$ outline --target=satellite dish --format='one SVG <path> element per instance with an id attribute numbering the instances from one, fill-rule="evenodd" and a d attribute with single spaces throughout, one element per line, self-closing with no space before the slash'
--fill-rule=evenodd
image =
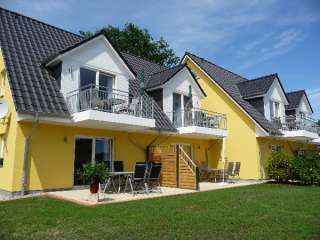
<path id="1" fill-rule="evenodd" d="M 4 102 L 6 101 L 1 99 L 0 102 L 0 119 L 6 117 L 6 116 L 8 112 L 8 106 L 6 102 Z"/>

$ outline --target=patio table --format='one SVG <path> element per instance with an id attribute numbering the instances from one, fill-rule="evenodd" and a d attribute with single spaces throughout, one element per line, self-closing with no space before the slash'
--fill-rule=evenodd
<path id="1" fill-rule="evenodd" d="M 118 178 L 118 189 L 117 193 L 120 193 L 121 187 L 121 177 L 128 177 L 134 174 L 134 172 L 130 171 L 126 172 L 109 172 L 109 175 L 106 182 L 103 193 L 105 193 L 106 190 L 108 186 L 112 184 L 114 186 L 115 179 Z"/>

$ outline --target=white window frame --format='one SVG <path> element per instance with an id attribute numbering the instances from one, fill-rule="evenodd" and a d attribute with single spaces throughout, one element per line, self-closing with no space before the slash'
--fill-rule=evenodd
<path id="1" fill-rule="evenodd" d="M 111 77 L 112 77 L 112 89 L 115 89 L 116 83 L 116 75 L 104 70 L 96 68 L 94 68 L 86 66 L 80 65 L 79 68 L 78 86 L 79 90 L 80 88 L 80 84 L 81 72 L 81 68 L 96 72 L 95 83 L 96 86 L 99 86 L 99 77 L 100 73 L 105 74 L 103 75 L 107 75 Z"/>

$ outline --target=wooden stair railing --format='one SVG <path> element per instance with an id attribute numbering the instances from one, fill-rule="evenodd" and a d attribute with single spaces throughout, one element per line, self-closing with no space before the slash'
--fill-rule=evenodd
<path id="1" fill-rule="evenodd" d="M 197 190 L 199 189 L 199 169 L 197 165 L 185 152 L 181 146 L 178 146 L 178 155 L 179 167 L 178 172 L 179 176 L 178 179 L 179 183 L 179 187 L 182 188 Z"/>

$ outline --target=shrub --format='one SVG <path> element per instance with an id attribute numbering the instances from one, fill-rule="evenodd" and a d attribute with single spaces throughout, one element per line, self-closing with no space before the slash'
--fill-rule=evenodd
<path id="1" fill-rule="evenodd" d="M 313 184 L 320 183 L 320 157 L 318 153 L 311 152 L 307 152 L 306 154 L 296 156 L 293 160 L 292 163 L 291 176 L 292 180 L 298 181 L 302 183 L 303 184 Z"/>
<path id="2" fill-rule="evenodd" d="M 292 158 L 291 156 L 281 151 L 277 152 L 273 152 L 269 159 L 269 163 L 267 167 L 267 171 L 269 178 L 276 180 L 278 182 L 287 182 L 290 178 L 290 174 Z"/>
<path id="3" fill-rule="evenodd" d="M 107 178 L 108 174 L 108 169 L 105 163 L 101 162 L 103 163 L 97 163 L 93 164 L 89 163 L 85 164 L 82 165 L 82 169 L 78 171 L 79 176 L 81 181 L 85 184 L 90 184 L 102 182 Z"/>

